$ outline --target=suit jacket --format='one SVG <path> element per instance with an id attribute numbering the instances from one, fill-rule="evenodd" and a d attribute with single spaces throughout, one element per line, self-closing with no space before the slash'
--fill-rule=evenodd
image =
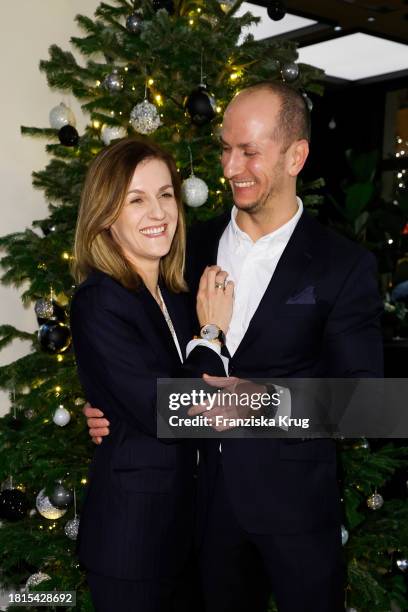
<path id="1" fill-rule="evenodd" d="M 103 575 L 134 579 L 166 577 L 176 574 L 187 557 L 191 543 L 194 511 L 194 490 L 197 455 L 194 441 L 161 441 L 156 438 L 156 379 L 176 376 L 200 377 L 204 371 L 225 376 L 221 360 L 215 352 L 205 347 L 196 348 L 182 366 L 169 328 L 157 303 L 145 287 L 138 291 L 128 290 L 106 274 L 95 270 L 78 288 L 71 304 L 71 326 L 79 376 L 88 401 L 102 410 L 111 423 L 110 434 L 96 450 L 90 469 L 89 484 L 83 506 L 78 541 L 79 558 L 86 568 Z M 186 294 L 172 294 L 161 286 L 163 297 L 175 328 L 182 351 L 193 334 L 192 310 Z"/>
<path id="2" fill-rule="evenodd" d="M 383 375 L 383 358 L 380 322 L 382 303 L 378 292 L 375 259 L 371 253 L 326 228 L 304 211 L 278 264 L 275 272 L 240 344 L 230 361 L 230 375 L 246 378 L 317 378 L 378 377 Z M 319 529 L 340 522 L 340 505 L 337 485 L 335 441 L 329 439 L 230 439 L 223 440 L 221 458 L 227 489 L 237 518 L 245 529 L 254 533 L 295 533 Z M 216 263 L 219 240 L 230 218 L 229 214 L 201 225 L 191 232 L 188 255 L 188 280 L 194 290 L 204 266 Z M 201 524 L 205 519 L 205 500 L 210 498 L 219 454 L 218 443 L 207 442 L 200 463 Z"/>

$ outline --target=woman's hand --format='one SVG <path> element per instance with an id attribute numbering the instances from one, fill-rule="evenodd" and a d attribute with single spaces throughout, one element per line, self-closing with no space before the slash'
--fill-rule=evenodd
<path id="1" fill-rule="evenodd" d="M 204 271 L 200 280 L 199 289 L 197 295 L 197 314 L 201 328 L 205 324 L 216 324 L 226 335 L 230 323 L 233 307 L 234 283 L 231 281 L 226 282 L 228 273 L 224 271 L 218 266 L 208 266 Z"/>

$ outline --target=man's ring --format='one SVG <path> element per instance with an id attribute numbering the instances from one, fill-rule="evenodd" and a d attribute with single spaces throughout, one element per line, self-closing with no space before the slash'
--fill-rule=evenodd
<path id="1" fill-rule="evenodd" d="M 224 289 L 225 285 L 224 283 L 216 282 L 215 283 L 215 288 L 217 289 L 221 288 Z"/>

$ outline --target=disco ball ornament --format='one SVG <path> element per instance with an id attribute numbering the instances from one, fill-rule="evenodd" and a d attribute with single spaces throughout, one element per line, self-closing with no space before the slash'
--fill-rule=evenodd
<path id="1" fill-rule="evenodd" d="M 60 405 L 55 412 L 53 418 L 53 422 L 57 425 L 61 427 L 65 426 L 66 425 L 70 422 L 71 416 L 69 411 L 62 405 Z"/>
<path id="2" fill-rule="evenodd" d="M 54 300 L 49 299 L 45 298 L 41 298 L 36 301 L 34 308 L 38 323 L 41 325 L 44 323 L 51 321 L 55 321 L 64 322 L 66 319 L 66 314 L 64 308 Z"/>
<path id="3" fill-rule="evenodd" d="M 156 106 L 145 99 L 131 110 L 130 118 L 132 125 L 136 132 L 146 135 L 153 133 L 161 124 L 161 121 Z"/>
<path id="4" fill-rule="evenodd" d="M 17 489 L 12 488 L 8 489 L 4 489 L 0 494 L 0 518 L 12 521 L 17 521 L 24 518 L 26 516 L 28 509 L 28 502 L 24 493 Z"/>
<path id="5" fill-rule="evenodd" d="M 45 493 L 45 489 L 42 489 L 38 494 L 36 498 L 36 507 L 38 512 L 45 518 L 51 520 L 55 520 L 60 518 L 66 513 L 67 509 L 55 507 L 50 501 L 48 497 Z"/>
<path id="6" fill-rule="evenodd" d="M 57 484 L 52 492 L 49 496 L 49 499 L 52 505 L 58 508 L 68 508 L 72 504 L 74 496 L 73 497 L 73 492 L 63 486 L 62 481 L 58 481 Z"/>
<path id="7" fill-rule="evenodd" d="M 349 533 L 345 526 L 343 525 L 341 525 L 341 535 L 342 545 L 344 546 L 348 541 L 349 537 Z"/>
<path id="8" fill-rule="evenodd" d="M 79 517 L 75 517 L 74 519 L 69 520 L 66 524 L 64 528 L 64 531 L 67 536 L 68 537 L 73 540 L 76 540 L 78 535 L 79 528 L 79 524 L 80 522 Z"/>
<path id="9" fill-rule="evenodd" d="M 181 191 L 182 195 L 182 199 L 184 203 L 193 208 L 201 207 L 207 200 L 209 191 L 207 184 L 201 179 L 192 174 L 190 177 L 183 181 Z"/>
<path id="10" fill-rule="evenodd" d="M 79 141 L 79 135 L 75 127 L 69 125 L 65 125 L 59 130 L 58 135 L 61 145 L 73 147 L 78 145 Z"/>
<path id="11" fill-rule="evenodd" d="M 120 139 L 126 137 L 127 133 L 125 128 L 121 126 L 109 126 L 104 124 L 101 129 L 101 138 L 105 145 L 109 145 L 113 140 Z"/>
<path id="12" fill-rule="evenodd" d="M 31 587 L 35 587 L 44 582 L 51 579 L 52 578 L 48 575 L 42 572 L 38 572 L 30 576 L 27 581 L 25 585 L 25 589 L 27 590 L 31 588 Z"/>
<path id="13" fill-rule="evenodd" d="M 174 4 L 172 0 L 153 0 L 152 2 L 153 8 L 156 12 L 157 11 L 161 9 L 165 9 L 170 15 L 174 14 Z"/>
<path id="14" fill-rule="evenodd" d="M 296 80 L 298 78 L 299 74 L 299 67 L 297 63 L 291 62 L 292 63 L 284 64 L 281 70 L 282 79 L 287 82 L 292 82 Z"/>
<path id="15" fill-rule="evenodd" d="M 60 130 L 63 126 L 67 125 L 76 126 L 76 120 L 74 114 L 71 109 L 62 102 L 50 110 L 49 116 L 49 120 L 50 124 L 53 129 Z"/>
<path id="16" fill-rule="evenodd" d="M 408 559 L 404 558 L 396 560 L 396 564 L 398 568 L 400 571 L 405 573 L 408 569 Z"/>
<path id="17" fill-rule="evenodd" d="M 70 345 L 71 341 L 71 336 L 69 328 L 65 325 L 59 322 L 54 322 L 52 321 L 42 324 L 38 332 L 38 339 L 42 349 L 47 352 L 52 354 L 59 353 L 66 351 Z"/>
<path id="18" fill-rule="evenodd" d="M 213 96 L 209 94 L 204 84 L 200 84 L 187 98 L 185 102 L 185 107 L 189 114 L 193 123 L 196 125 L 200 126 L 210 122 L 216 116 L 216 104 Z"/>
<path id="19" fill-rule="evenodd" d="M 370 509 L 374 510 L 378 510 L 379 509 L 383 506 L 384 502 L 384 500 L 382 496 L 378 493 L 375 493 L 368 497 L 367 501 L 367 505 Z"/>
<path id="20" fill-rule="evenodd" d="M 286 10 L 285 6 L 283 2 L 278 0 L 273 0 L 268 3 L 267 8 L 267 13 L 270 18 L 275 21 L 278 21 L 284 18 L 286 14 Z"/>
<path id="21" fill-rule="evenodd" d="M 124 84 L 123 78 L 120 74 L 118 69 L 113 69 L 112 73 L 105 78 L 103 83 L 106 89 L 112 93 L 119 92 L 123 90 Z"/>
<path id="22" fill-rule="evenodd" d="M 142 31 L 143 27 L 143 14 L 139 11 L 135 11 L 127 17 L 126 22 L 126 29 L 131 33 L 138 34 Z"/>

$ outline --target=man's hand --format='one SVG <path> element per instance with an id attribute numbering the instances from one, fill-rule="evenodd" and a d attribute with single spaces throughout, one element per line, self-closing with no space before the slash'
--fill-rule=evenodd
<path id="1" fill-rule="evenodd" d="M 238 400 L 238 403 L 229 400 L 222 404 L 216 404 L 210 411 L 207 404 L 191 407 L 188 411 L 189 416 L 195 416 L 205 412 L 207 417 L 211 420 L 213 429 L 218 432 L 226 431 L 234 428 L 234 426 L 227 423 L 216 423 L 215 417 L 222 416 L 224 420 L 248 417 L 253 409 L 250 405 L 242 405 Z M 253 393 L 265 393 L 267 388 L 263 385 L 259 385 L 247 380 L 234 377 L 217 377 L 204 374 L 203 378 L 208 385 L 220 389 L 224 392 L 237 394 L 238 398 L 240 394 L 244 393 L 249 396 Z"/>
<path id="2" fill-rule="evenodd" d="M 110 431 L 109 428 L 110 422 L 104 418 L 104 413 L 100 410 L 93 407 L 87 402 L 84 406 L 82 411 L 87 419 L 87 423 L 89 430 L 89 434 L 92 438 L 92 441 L 96 444 L 102 444 L 102 437 L 109 435 Z"/>

